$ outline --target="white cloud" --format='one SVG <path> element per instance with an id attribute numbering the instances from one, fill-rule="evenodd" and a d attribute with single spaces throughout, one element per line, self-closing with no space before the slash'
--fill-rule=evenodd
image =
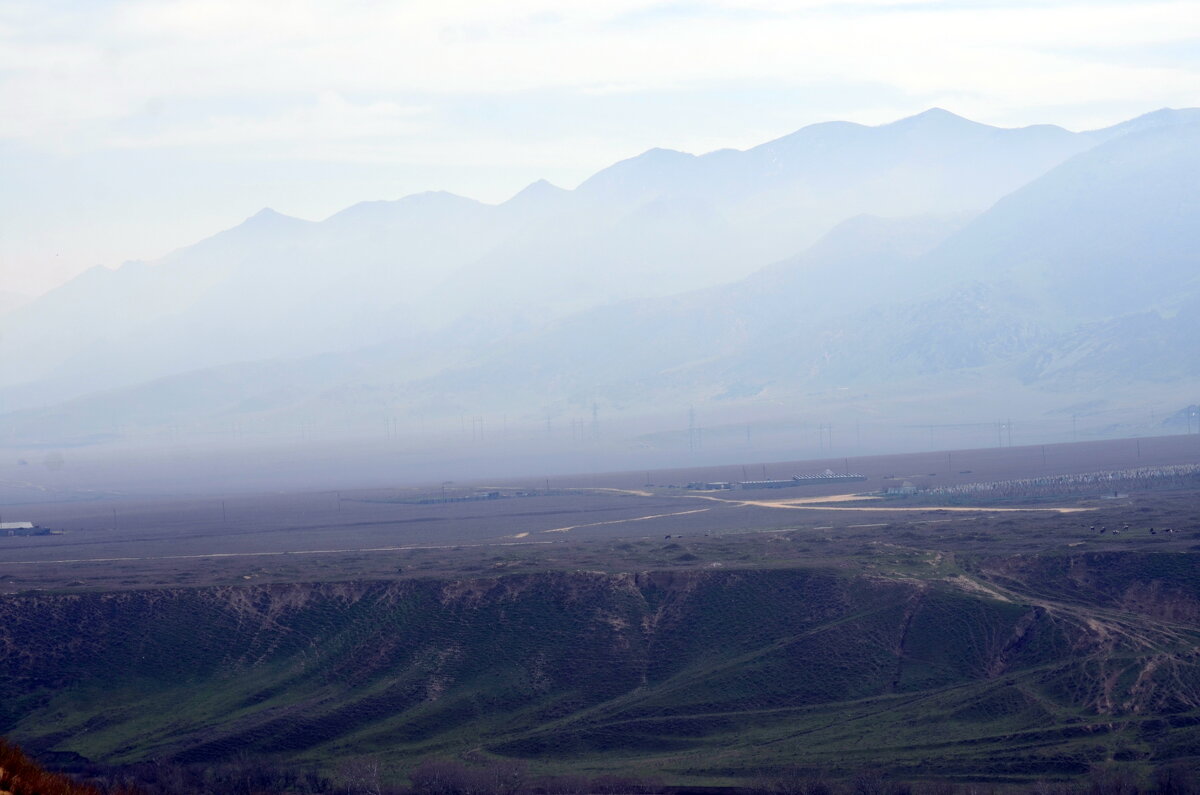
<path id="1" fill-rule="evenodd" d="M 1024 101 L 1035 107 L 1152 94 L 1177 103 L 1200 100 L 1200 77 L 1194 72 L 1111 63 L 1062 52 L 1071 47 L 1150 45 L 1200 37 L 1200 19 L 1191 3 L 1144 2 L 981 8 L 941 2 L 895 10 L 893 0 L 852 3 L 758 1 L 722 7 L 755 14 L 703 14 L 716 3 L 661 14 L 662 4 L 621 0 L 580 4 L 564 12 L 560 3 L 548 1 L 411 3 L 231 2 L 224 0 L 118 3 L 92 28 L 65 27 L 59 36 L 49 35 L 32 10 L 8 23 L 0 56 L 0 104 L 27 109 L 0 122 L 0 137 L 36 139 L 86 132 L 94 146 L 94 123 L 120 123 L 166 97 L 174 103 L 228 101 L 284 96 L 369 96 L 368 108 L 398 96 L 564 90 L 599 93 L 691 88 L 712 81 L 760 80 L 878 82 L 910 96 L 975 96 L 1007 106 Z M 209 120 L 220 128 L 179 141 L 202 145 L 210 134 L 229 144 L 240 129 L 253 142 L 272 128 L 271 113 L 261 119 L 244 103 Z M 344 109 L 325 118 L 361 122 L 363 136 L 377 134 L 377 115 Z M 314 125 L 314 135 L 357 134 L 353 123 Z M 638 25 L 613 23 L 637 13 Z"/>
<path id="2" fill-rule="evenodd" d="M 293 106 L 272 115 L 216 115 L 191 123 L 148 134 L 116 136 L 109 141 L 111 145 L 124 148 L 147 147 L 227 146 L 269 144 L 273 146 L 371 138 L 409 136 L 427 129 L 428 125 L 421 120 L 429 108 L 405 106 L 387 100 L 361 104 L 350 102 L 334 92 L 324 92 L 313 102 Z M 282 152 L 276 151 L 276 156 L 285 156 Z"/>

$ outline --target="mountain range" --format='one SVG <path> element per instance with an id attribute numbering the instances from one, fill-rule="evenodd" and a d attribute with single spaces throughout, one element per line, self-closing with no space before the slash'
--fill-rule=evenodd
<path id="1" fill-rule="evenodd" d="M 1108 406 L 1180 399 L 1200 386 L 1200 362 L 1192 342 L 1200 325 L 1200 110 L 1160 111 L 1102 130 L 1074 134 L 1051 125 L 999 130 L 936 109 L 888 125 L 818 124 L 746 151 L 723 150 L 699 156 L 658 149 L 613 165 L 569 191 L 539 181 L 498 206 L 439 192 L 356 205 L 317 223 L 264 210 L 242 224 L 156 261 L 96 269 L 0 317 L 0 443 L 14 448 L 149 437 L 165 428 L 273 427 L 305 422 L 351 436 L 386 420 L 407 429 L 457 426 L 468 413 L 531 426 L 592 411 L 630 421 L 689 404 L 732 422 L 846 392 L 865 397 L 857 409 L 878 415 L 903 405 L 906 419 L 945 412 L 944 395 L 969 393 L 1043 417 L 1085 403 Z"/>

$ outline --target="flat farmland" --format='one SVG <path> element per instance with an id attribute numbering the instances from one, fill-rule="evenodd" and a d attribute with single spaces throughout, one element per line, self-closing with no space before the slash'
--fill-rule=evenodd
<path id="1" fill-rule="evenodd" d="M 922 486 L 950 486 L 966 483 L 1082 473 L 1094 471 L 1200 463 L 1200 434 L 1195 434 L 1011 447 L 1001 447 L 871 456 L 836 456 L 810 460 L 734 463 L 725 465 L 589 475 L 551 479 L 551 484 L 573 482 L 583 485 L 625 488 L 636 488 L 650 482 L 656 485 L 683 484 L 693 481 L 732 481 L 788 478 L 795 474 L 816 474 L 828 468 L 836 473 L 851 472 L 868 477 L 864 483 L 850 484 L 856 491 L 871 492 L 905 479 Z M 840 493 L 848 490 L 847 484 L 826 484 L 786 490 L 803 496 Z"/>
<path id="2" fill-rule="evenodd" d="M 1144 492 L 1114 501 L 1097 492 L 1032 504 L 962 507 L 901 500 L 844 500 L 849 490 L 866 495 L 905 481 L 929 487 L 1137 467 L 1189 464 L 1200 460 L 1200 437 L 1193 436 L 849 459 L 715 467 L 697 469 L 577 475 L 407 487 L 143 498 L 115 497 L 3 506 L 3 520 L 29 520 L 62 535 L 0 538 L 0 587 L 5 593 L 38 588 L 120 587 L 402 576 L 548 567 L 608 569 L 711 565 L 758 565 L 855 556 L 871 544 L 904 544 L 920 549 L 1026 553 L 1083 545 L 1090 548 L 1147 544 L 1183 549 L 1196 543 L 1195 493 Z M 833 467 L 867 475 L 867 481 L 769 490 L 695 492 L 680 487 L 689 481 L 754 478 L 818 472 Z M 727 543 L 755 534 L 781 534 L 794 542 L 787 555 L 734 548 Z M 1096 526 L 1135 527 L 1122 537 L 1098 534 Z M 1148 533 L 1154 525 L 1180 530 L 1170 536 Z"/>
<path id="3" fill-rule="evenodd" d="M 771 518 L 723 504 L 684 497 L 589 491 L 422 504 L 405 503 L 399 493 L 373 491 L 366 493 L 268 495 L 172 501 L 80 503 L 41 507 L 35 512 L 40 525 L 64 530 L 62 535 L 3 539 L 0 561 L 19 557 L 30 560 L 221 553 L 256 553 L 390 545 L 455 545 L 485 542 L 495 543 L 568 533 L 578 536 L 648 534 L 679 526 L 681 516 L 696 531 L 729 526 L 736 512 L 747 526 L 758 526 Z"/>

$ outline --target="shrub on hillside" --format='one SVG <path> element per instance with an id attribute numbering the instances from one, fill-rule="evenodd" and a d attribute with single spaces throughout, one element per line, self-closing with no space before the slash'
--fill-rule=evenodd
<path id="1" fill-rule="evenodd" d="M 524 789 L 526 778 L 526 765 L 521 762 L 498 760 L 482 766 L 470 766 L 457 761 L 441 759 L 425 759 L 410 771 L 409 776 L 414 791 L 423 795 L 515 795 Z"/>
<path id="2" fill-rule="evenodd" d="M 94 786 L 77 782 L 66 776 L 46 771 L 29 758 L 16 746 L 0 738 L 0 792 L 16 795 L 106 795 L 102 791 Z M 118 790 L 112 791 L 112 795 L 135 795 L 137 791 L 123 787 Z"/>

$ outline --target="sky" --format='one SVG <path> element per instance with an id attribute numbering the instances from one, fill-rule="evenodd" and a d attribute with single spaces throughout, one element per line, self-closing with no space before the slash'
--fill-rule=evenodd
<path id="1" fill-rule="evenodd" d="M 426 190 L 445 190 L 499 203 L 539 177 L 568 188 L 615 161 L 657 146 L 698 153 L 725 147 L 745 148 L 824 120 L 882 124 L 937 106 L 984 123 L 1008 127 L 1048 122 L 1076 130 L 1106 126 L 1162 107 L 1200 107 L 1200 15 L 1195 2 L 1011 0 L 738 0 L 734 2 L 652 2 L 645 0 L 386 1 L 382 0 L 0 0 L 0 214 L 0 293 L 42 293 L 90 267 L 153 259 L 240 222 L 264 207 L 316 221 L 358 201 L 396 198 Z"/>

